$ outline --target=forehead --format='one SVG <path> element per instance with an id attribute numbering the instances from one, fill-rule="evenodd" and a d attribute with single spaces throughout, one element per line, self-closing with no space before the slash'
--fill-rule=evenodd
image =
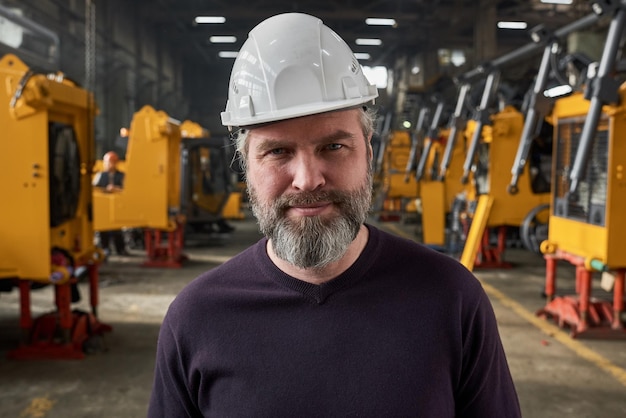
<path id="1" fill-rule="evenodd" d="M 357 137 L 362 137 L 362 129 L 360 121 L 360 109 L 350 109 L 300 117 L 278 122 L 252 129 L 249 134 L 249 143 L 253 142 L 262 141 L 265 139 L 300 139 L 304 141 L 328 136 L 341 131 L 348 133 L 352 136 Z"/>

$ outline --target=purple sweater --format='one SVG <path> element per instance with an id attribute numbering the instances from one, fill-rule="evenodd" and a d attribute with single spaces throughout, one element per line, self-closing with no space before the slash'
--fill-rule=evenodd
<path id="1" fill-rule="evenodd" d="M 148 417 L 459 417 L 504 418 L 521 416 L 518 400 L 501 343 L 492 307 L 480 284 L 473 275 L 453 259 L 406 239 L 399 238 L 368 225 L 370 239 L 358 260 L 340 276 L 322 285 L 313 285 L 286 275 L 271 262 L 266 252 L 265 238 L 227 262 L 203 274 L 187 286 L 172 303 L 162 325 L 158 343 L 155 376 Z"/>

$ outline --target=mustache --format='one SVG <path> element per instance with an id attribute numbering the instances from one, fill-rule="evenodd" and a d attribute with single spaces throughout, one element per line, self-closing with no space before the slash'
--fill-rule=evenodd
<path id="1" fill-rule="evenodd" d="M 341 205 L 349 200 L 349 194 L 344 192 L 331 190 L 329 191 L 315 191 L 296 193 L 298 194 L 283 195 L 276 200 L 276 206 L 281 209 L 287 209 L 288 207 L 300 205 L 308 205 L 323 202 L 330 202 L 339 205 Z"/>

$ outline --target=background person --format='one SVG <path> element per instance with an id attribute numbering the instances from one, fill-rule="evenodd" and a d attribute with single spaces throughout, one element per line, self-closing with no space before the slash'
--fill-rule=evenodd
<path id="1" fill-rule="evenodd" d="M 92 185 L 99 188 L 108 193 L 118 192 L 122 190 L 124 179 L 124 172 L 118 170 L 117 165 L 119 161 L 118 155 L 113 151 L 109 151 L 103 155 L 103 170 L 95 175 L 93 179 Z M 109 230 L 107 231 L 98 231 L 99 239 L 101 248 L 104 250 L 106 255 L 109 255 L 111 250 L 110 247 L 112 242 L 117 255 L 129 255 L 125 245 L 124 235 L 122 230 Z"/>

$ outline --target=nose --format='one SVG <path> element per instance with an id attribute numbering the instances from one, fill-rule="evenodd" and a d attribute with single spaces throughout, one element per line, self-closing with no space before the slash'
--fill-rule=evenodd
<path id="1" fill-rule="evenodd" d="M 323 164 L 313 156 L 301 155 L 294 159 L 292 186 L 297 189 L 303 191 L 313 191 L 323 186 L 326 182 L 323 169 Z"/>

